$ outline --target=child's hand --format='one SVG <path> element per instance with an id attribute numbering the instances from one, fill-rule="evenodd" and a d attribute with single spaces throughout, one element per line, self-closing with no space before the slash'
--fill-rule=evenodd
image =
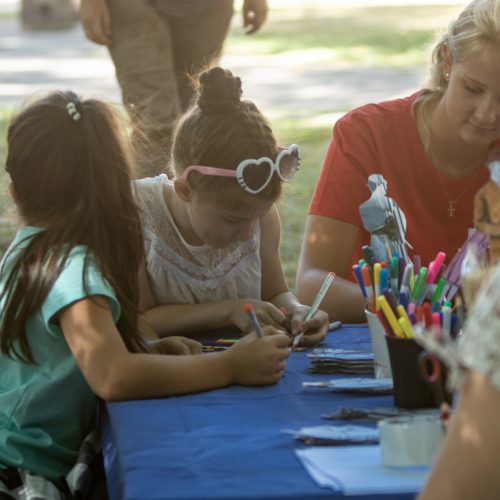
<path id="1" fill-rule="evenodd" d="M 302 333 L 302 336 L 299 345 L 304 346 L 311 346 L 319 343 L 325 338 L 328 331 L 329 321 L 329 317 L 327 313 L 319 309 L 310 320 L 304 321 L 305 318 L 309 310 L 309 307 L 304 305 L 300 305 L 294 308 L 293 315 L 291 321 L 292 334 L 293 338 Z"/>
<path id="2" fill-rule="evenodd" d="M 285 360 L 289 355 L 288 344 L 289 346 L 289 337 L 283 332 L 268 326 L 263 329 L 264 335 L 259 338 L 254 332 L 245 336 L 224 353 L 229 361 L 229 367 L 232 373 L 232 383 L 243 385 L 266 385 L 278 382 L 284 373 L 285 367 Z"/>
<path id="3" fill-rule="evenodd" d="M 178 336 L 171 336 L 149 342 L 150 352 L 160 354 L 180 355 L 199 354 L 202 352 L 202 344 L 195 340 L 189 338 Z"/>
<path id="4" fill-rule="evenodd" d="M 285 329 L 285 324 L 287 319 L 286 315 L 273 304 L 269 302 L 256 300 L 242 300 L 240 299 L 232 301 L 231 323 L 238 327 L 245 335 L 253 330 L 244 308 L 245 304 L 250 304 L 253 308 L 261 326 L 271 326 L 280 330 Z"/>

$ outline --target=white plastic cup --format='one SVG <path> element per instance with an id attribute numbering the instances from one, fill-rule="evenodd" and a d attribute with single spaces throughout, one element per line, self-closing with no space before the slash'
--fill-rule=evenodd
<path id="1" fill-rule="evenodd" d="M 373 354 L 374 354 L 374 364 L 375 378 L 392 378 L 392 374 L 387 344 L 385 338 L 385 331 L 377 315 L 367 310 L 364 311 L 366 315 L 371 338 Z"/>
<path id="2" fill-rule="evenodd" d="M 380 436 L 380 445 L 383 465 L 390 467 L 425 466 L 431 465 L 439 452 L 445 436 L 445 430 L 439 416 L 415 416 L 411 417 L 398 417 L 380 421 L 378 425 Z"/>

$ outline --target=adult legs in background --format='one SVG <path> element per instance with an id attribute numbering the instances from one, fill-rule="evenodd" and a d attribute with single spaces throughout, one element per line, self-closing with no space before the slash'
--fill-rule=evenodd
<path id="1" fill-rule="evenodd" d="M 233 0 L 212 0 L 210 8 L 204 12 L 195 16 L 173 18 L 169 18 L 173 43 L 175 72 L 178 88 L 178 94 L 182 110 L 186 110 L 189 105 L 194 93 L 190 84 L 188 75 L 197 74 L 210 62 L 215 62 L 220 57 L 225 39 L 228 33 L 233 12 Z"/>
<path id="2" fill-rule="evenodd" d="M 189 105 L 192 95 L 186 72 L 196 73 L 208 62 L 219 56 L 227 33 L 232 15 L 232 0 L 213 0 L 206 11 L 192 16 L 176 17 L 160 14 L 153 5 L 144 0 L 109 0 L 112 40 L 109 50 L 115 66 L 117 78 L 121 88 L 123 101 L 131 117 L 134 126 L 133 137 L 140 177 L 155 175 L 167 170 L 169 161 L 171 136 L 177 115 Z"/>

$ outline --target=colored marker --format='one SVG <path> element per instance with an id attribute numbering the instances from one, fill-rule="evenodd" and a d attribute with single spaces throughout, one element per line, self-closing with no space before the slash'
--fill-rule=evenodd
<path id="1" fill-rule="evenodd" d="M 397 312 L 399 317 L 403 317 L 409 320 L 409 318 L 406 310 L 402 305 L 398 305 L 397 308 Z"/>
<path id="2" fill-rule="evenodd" d="M 252 305 L 248 303 L 244 305 L 244 309 L 248 316 L 253 329 L 254 329 L 258 337 L 262 337 L 263 336 L 263 332 Z"/>
<path id="3" fill-rule="evenodd" d="M 427 268 L 423 266 L 420 268 L 418 276 L 412 296 L 412 301 L 417 302 L 415 303 L 420 303 L 425 294 L 425 283 L 427 271 Z"/>
<path id="4" fill-rule="evenodd" d="M 406 317 L 399 317 L 398 321 L 403 331 L 406 338 L 414 338 L 414 333 L 412 325 L 410 319 Z"/>
<path id="5" fill-rule="evenodd" d="M 399 295 L 399 304 L 403 306 L 405 310 L 408 308 L 408 294 L 404 292 L 400 292 Z"/>
<path id="6" fill-rule="evenodd" d="M 447 301 L 446 301 L 442 309 L 443 321 L 443 332 L 445 336 L 450 336 L 451 332 L 451 321 L 452 313 L 451 302 Z"/>
<path id="7" fill-rule="evenodd" d="M 404 334 L 402 329 L 395 315 L 385 297 L 385 296 L 381 295 L 376 298 L 379 306 L 387 320 L 393 332 L 396 336 L 404 338 Z"/>
<path id="8" fill-rule="evenodd" d="M 335 272 L 330 272 L 326 277 L 318 293 L 313 301 L 309 310 L 305 317 L 304 322 L 309 321 L 316 313 L 320 305 L 332 283 L 335 277 Z M 299 345 L 303 335 L 305 335 L 303 331 L 294 338 L 292 346 L 294 347 Z"/>
<path id="9" fill-rule="evenodd" d="M 326 277 L 318 293 L 313 301 L 304 321 L 308 321 L 314 316 L 318 309 L 327 292 L 335 277 L 335 272 L 330 272 Z"/>
<path id="10" fill-rule="evenodd" d="M 441 276 L 431 298 L 431 302 L 441 302 L 441 296 L 445 286 L 446 282 L 445 277 Z"/>
<path id="11" fill-rule="evenodd" d="M 388 287 L 388 272 L 387 268 L 383 267 L 382 266 L 380 273 L 380 290 L 382 294 Z"/>
<path id="12" fill-rule="evenodd" d="M 399 268 L 399 264 L 398 257 L 396 256 L 392 256 L 390 260 L 391 285 L 391 288 L 394 295 L 397 296 L 398 292 L 398 284 Z"/>
<path id="13" fill-rule="evenodd" d="M 425 302 L 422 306 L 425 322 L 426 327 L 430 327 L 432 323 L 432 318 L 431 307 L 429 303 Z"/>
<path id="14" fill-rule="evenodd" d="M 386 334 L 386 335 L 394 337 L 395 335 L 386 318 L 382 311 L 379 309 L 376 313 L 377 316 Z"/>
<path id="15" fill-rule="evenodd" d="M 404 271 L 400 289 L 400 292 L 403 293 L 409 294 L 410 290 L 410 282 L 411 276 L 413 273 L 413 265 L 411 262 L 406 264 Z"/>
<path id="16" fill-rule="evenodd" d="M 435 280 L 447 255 L 443 252 L 438 252 L 435 259 L 429 265 L 426 280 L 427 283 L 430 284 L 434 283 Z"/>
<path id="17" fill-rule="evenodd" d="M 414 270 L 415 274 L 418 274 L 420 270 L 421 264 L 421 259 L 419 255 L 414 255 L 412 260 L 413 262 Z"/>
<path id="18" fill-rule="evenodd" d="M 335 321 L 331 323 L 329 323 L 328 330 L 329 332 L 337 330 L 343 327 L 343 323 L 340 321 Z"/>
<path id="19" fill-rule="evenodd" d="M 361 271 L 361 266 L 359 265 L 353 265 L 353 274 L 357 281 L 362 293 L 365 298 L 367 298 L 367 293 L 364 286 L 363 279 Z"/>
<path id="20" fill-rule="evenodd" d="M 404 272 L 406 268 L 406 263 L 404 258 L 399 256 L 398 261 L 398 290 L 400 290 L 402 283 Z"/>
<path id="21" fill-rule="evenodd" d="M 395 315 L 397 312 L 397 307 L 398 305 L 396 299 L 393 294 L 390 288 L 389 288 L 385 290 L 383 294 L 394 313 Z"/>
<path id="22" fill-rule="evenodd" d="M 376 296 L 380 295 L 381 291 L 380 281 L 381 267 L 380 263 L 376 262 L 373 267 L 373 280 L 374 290 L 375 296 Z M 377 311 L 377 304 L 375 304 L 376 308 Z"/>
<path id="23" fill-rule="evenodd" d="M 368 307 L 370 309 L 372 309 L 373 303 L 373 290 L 370 275 L 369 269 L 368 265 L 364 265 L 361 269 L 363 280 L 364 287 L 366 291 L 366 295 Z"/>

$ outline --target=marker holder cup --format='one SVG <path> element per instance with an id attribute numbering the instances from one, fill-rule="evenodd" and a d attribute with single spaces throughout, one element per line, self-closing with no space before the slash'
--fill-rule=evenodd
<path id="1" fill-rule="evenodd" d="M 365 309 L 365 312 L 369 328 L 374 358 L 374 364 L 375 378 L 392 378 L 392 373 L 387 344 L 385 340 L 386 334 L 384 328 L 377 315 Z"/>
<path id="2" fill-rule="evenodd" d="M 436 400 L 436 396 L 434 387 L 424 379 L 420 372 L 418 364 L 419 358 L 424 349 L 413 339 L 408 339 L 390 336 L 385 337 L 387 345 L 393 378 L 394 390 L 394 405 L 401 408 L 410 409 L 437 408 L 440 406 L 440 402 Z M 444 395 L 445 401 L 451 404 L 452 396 L 445 388 L 446 376 L 446 369 L 445 365 L 441 363 L 441 374 L 442 394 Z"/>

